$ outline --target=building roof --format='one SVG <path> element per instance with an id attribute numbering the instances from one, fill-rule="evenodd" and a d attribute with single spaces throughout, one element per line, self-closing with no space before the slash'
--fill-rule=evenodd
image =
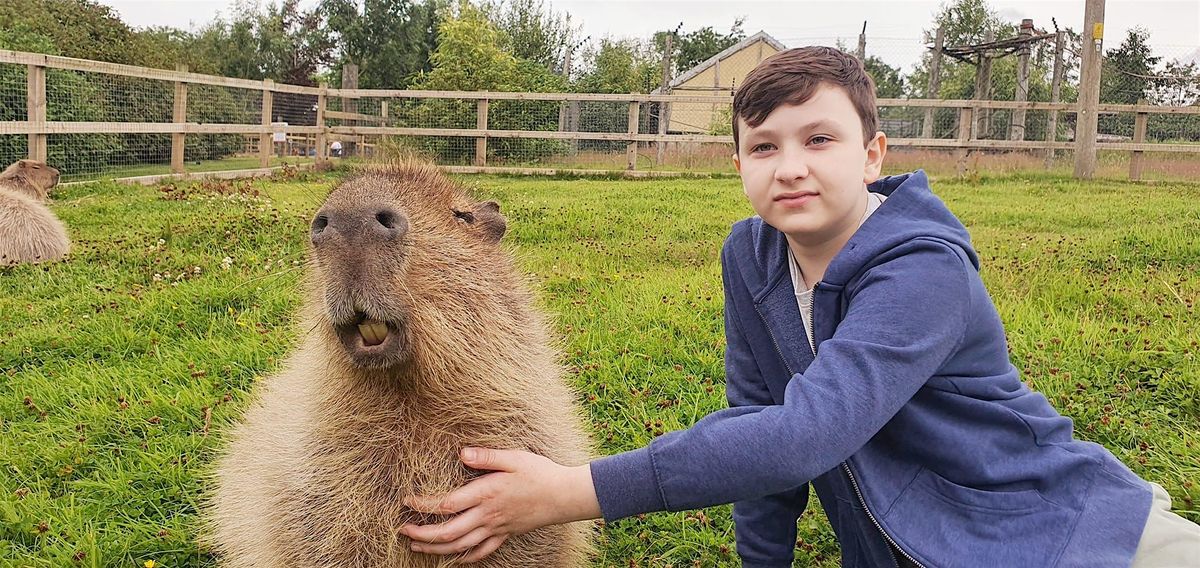
<path id="1" fill-rule="evenodd" d="M 764 31 L 759 32 L 746 38 L 702 62 L 672 80 L 669 84 L 669 88 L 676 88 L 714 65 L 719 61 L 727 58 L 733 54 L 754 44 L 760 40 L 780 51 L 787 49 L 784 45 Z M 662 93 L 662 87 L 654 90 L 652 94 Z"/>

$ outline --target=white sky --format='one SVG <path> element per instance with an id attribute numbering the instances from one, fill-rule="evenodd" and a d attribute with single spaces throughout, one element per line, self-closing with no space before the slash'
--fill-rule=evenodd
<path id="1" fill-rule="evenodd" d="M 685 33 L 708 25 L 725 34 L 736 18 L 746 16 L 743 28 L 748 35 L 764 30 L 788 47 L 815 44 L 833 45 L 838 39 L 853 48 L 865 20 L 867 24 L 867 52 L 907 71 L 923 52 L 922 30 L 929 27 L 941 3 L 936 0 L 803 0 L 777 1 L 617 0 L 545 0 L 556 11 L 570 13 L 573 23 L 582 24 L 583 33 L 595 39 L 607 37 L 649 38 L 655 31 L 673 29 L 682 22 Z M 1200 0 L 1107 0 L 1105 12 L 1105 48 L 1117 46 L 1131 27 L 1140 25 L 1150 31 L 1150 43 L 1156 54 L 1169 59 L 1200 59 Z M 184 29 L 198 28 L 220 12 L 228 13 L 233 0 L 100 0 L 115 9 L 125 22 L 135 27 L 168 26 Z M 1005 19 L 1017 23 L 1023 18 L 1032 18 L 1036 27 L 1052 30 L 1051 17 L 1057 19 L 1060 28 L 1082 29 L 1085 0 L 1043 0 L 1037 1 L 989 0 L 989 5 Z M 314 6 L 318 0 L 301 0 L 302 7 Z"/>

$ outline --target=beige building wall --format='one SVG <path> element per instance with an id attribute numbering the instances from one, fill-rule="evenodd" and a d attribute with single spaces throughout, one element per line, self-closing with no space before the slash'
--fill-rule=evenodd
<path id="1" fill-rule="evenodd" d="M 735 87 L 740 86 L 749 72 L 761 61 L 779 51 L 764 40 L 760 39 L 712 65 L 675 88 L 674 92 L 681 94 L 729 94 Z M 702 103 L 672 103 L 670 114 L 669 132 L 706 134 L 714 131 L 727 132 L 729 128 L 725 123 L 729 117 L 729 105 L 717 105 Z"/>

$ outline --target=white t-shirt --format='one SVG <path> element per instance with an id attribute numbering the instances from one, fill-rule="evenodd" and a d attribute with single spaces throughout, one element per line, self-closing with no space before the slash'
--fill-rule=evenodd
<path id="1" fill-rule="evenodd" d="M 811 349 L 815 352 L 815 345 L 813 339 L 813 290 L 805 286 L 801 270 L 796 259 L 789 248 L 789 263 L 790 273 L 799 309 L 807 334 Z M 860 226 L 886 199 L 886 195 L 870 192 L 868 196 L 867 206 L 863 216 L 859 223 Z"/>

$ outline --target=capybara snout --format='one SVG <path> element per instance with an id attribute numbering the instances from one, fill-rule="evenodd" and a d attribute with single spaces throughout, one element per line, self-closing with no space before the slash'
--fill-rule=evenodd
<path id="1" fill-rule="evenodd" d="M 406 216 L 390 205 L 384 204 L 372 204 L 363 206 L 323 207 L 316 216 L 311 226 L 311 238 L 314 246 L 322 247 L 340 239 L 349 246 L 394 242 L 403 238 L 409 229 L 409 222 Z"/>

